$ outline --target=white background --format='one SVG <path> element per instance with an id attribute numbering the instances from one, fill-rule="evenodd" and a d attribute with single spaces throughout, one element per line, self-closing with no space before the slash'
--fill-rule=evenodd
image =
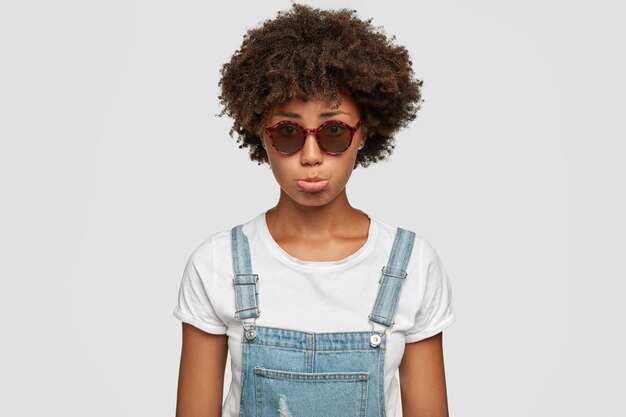
<path id="1" fill-rule="evenodd" d="M 1 272 L 0 302 L 2 326 L 0 416 L 174 416 L 182 324 L 171 315 L 187 257 L 209 234 L 241 224 L 276 203 L 279 189 L 268 167 L 255 164 L 227 133 L 232 121 L 217 117 L 219 68 L 240 45 L 245 30 L 289 7 L 289 1 L 240 2 L 108 1 L 6 1 L 0 7 L 0 90 Z M 624 330 L 625 135 L 624 14 L 616 1 L 461 1 L 420 2 L 342 1 L 309 2 L 320 7 L 352 6 L 409 48 L 417 77 L 425 81 L 423 109 L 410 128 L 400 132 L 392 159 L 354 172 L 347 189 L 351 204 L 389 223 L 407 227 L 426 237 L 438 251 L 451 278 L 457 322 L 444 333 L 450 416 L 625 416 L 624 379 L 626 372 Z"/>

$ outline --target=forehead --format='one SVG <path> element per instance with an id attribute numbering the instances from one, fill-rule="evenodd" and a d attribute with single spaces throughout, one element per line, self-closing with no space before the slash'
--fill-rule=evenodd
<path id="1" fill-rule="evenodd" d="M 268 112 L 270 117 L 275 114 L 280 113 L 315 114 L 334 112 L 340 111 L 341 113 L 358 114 L 358 108 L 356 102 L 348 95 L 340 92 L 338 95 L 338 100 L 334 102 L 331 98 L 317 98 L 304 100 L 298 97 L 294 97 L 284 102 L 271 107 Z"/>

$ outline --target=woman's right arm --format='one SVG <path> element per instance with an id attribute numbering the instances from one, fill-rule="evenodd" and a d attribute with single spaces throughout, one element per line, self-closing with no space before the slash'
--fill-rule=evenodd
<path id="1" fill-rule="evenodd" d="M 228 336 L 207 333 L 183 321 L 182 326 L 182 348 L 179 374 L 176 413 L 176 417 L 221 417 L 225 367 L 228 349 Z"/>

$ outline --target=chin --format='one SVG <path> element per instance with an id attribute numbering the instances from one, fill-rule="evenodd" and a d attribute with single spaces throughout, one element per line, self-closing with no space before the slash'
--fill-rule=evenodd
<path id="1" fill-rule="evenodd" d="M 330 190 L 326 189 L 318 192 L 308 192 L 301 189 L 297 188 L 293 194 L 289 193 L 290 197 L 297 203 L 304 206 L 322 206 L 329 203 L 334 199 L 331 196 Z"/>

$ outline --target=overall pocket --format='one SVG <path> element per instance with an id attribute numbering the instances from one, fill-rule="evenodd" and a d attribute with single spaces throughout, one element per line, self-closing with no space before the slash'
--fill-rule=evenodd
<path id="1" fill-rule="evenodd" d="M 256 401 L 257 417 L 366 417 L 368 392 L 368 372 L 345 372 L 311 373 L 292 372 L 254 367 L 254 379 L 256 394 Z"/>

